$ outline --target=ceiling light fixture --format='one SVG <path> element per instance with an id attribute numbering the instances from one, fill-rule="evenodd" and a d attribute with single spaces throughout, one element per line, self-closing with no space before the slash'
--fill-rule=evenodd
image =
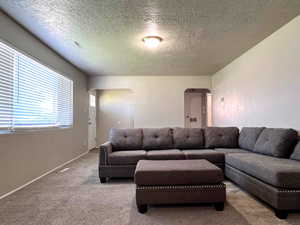
<path id="1" fill-rule="evenodd" d="M 142 39 L 146 46 L 150 48 L 154 48 L 158 47 L 158 46 L 162 41 L 163 39 L 161 37 L 157 36 L 147 36 Z"/>

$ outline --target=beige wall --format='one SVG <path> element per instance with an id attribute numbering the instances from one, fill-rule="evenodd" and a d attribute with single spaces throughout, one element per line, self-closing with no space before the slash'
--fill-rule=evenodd
<path id="1" fill-rule="evenodd" d="M 299 102 L 300 88 L 300 15 L 292 21 L 250 50 L 213 76 L 212 81 L 213 90 L 214 110 L 214 125 L 221 126 L 258 126 L 294 128 L 300 131 L 300 106 Z M 224 96 L 224 102 L 219 101 Z"/>
<path id="2" fill-rule="evenodd" d="M 130 128 L 134 127 L 134 119 L 133 96 L 133 91 L 126 89 L 128 90 L 122 89 L 124 90 L 104 90 L 98 91 L 98 105 L 97 112 L 98 116 L 97 125 L 97 140 L 99 145 L 107 141 L 110 128 L 114 127 L 115 128 Z"/>
<path id="3" fill-rule="evenodd" d="M 188 88 L 211 88 L 211 78 L 208 76 L 132 76 L 103 76 L 101 77 L 92 77 L 89 84 L 90 89 L 129 89 L 133 91 L 134 109 L 134 127 L 164 127 L 168 126 L 172 127 L 177 126 L 184 126 L 184 91 Z"/>
<path id="4" fill-rule="evenodd" d="M 0 38 L 10 43 L 19 49 L 24 51 L 37 58 L 44 63 L 50 65 L 54 68 L 74 81 L 74 127 L 69 129 L 35 132 L 19 134 L 0 134 L 0 196 L 38 177 L 44 173 L 62 164 L 87 151 L 87 140 L 88 100 L 87 83 L 85 75 L 79 71 L 56 54 L 40 42 L 0 11 Z"/>

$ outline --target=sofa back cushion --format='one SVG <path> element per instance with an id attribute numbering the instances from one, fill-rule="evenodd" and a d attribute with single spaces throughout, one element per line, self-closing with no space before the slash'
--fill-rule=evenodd
<path id="1" fill-rule="evenodd" d="M 128 129 L 112 128 L 110 131 L 109 137 L 109 141 L 110 141 L 113 147 L 113 151 L 116 150 L 138 150 L 142 149 L 142 129 Z"/>
<path id="2" fill-rule="evenodd" d="M 144 128 L 143 131 L 143 148 L 148 150 L 155 149 L 169 149 L 173 148 L 173 143 L 172 130 L 169 128 Z"/>
<path id="3" fill-rule="evenodd" d="M 238 146 L 239 129 L 236 127 L 209 127 L 205 128 L 205 147 L 208 148 L 237 148 Z"/>
<path id="4" fill-rule="evenodd" d="M 298 141 L 298 143 L 295 148 L 290 158 L 294 160 L 299 160 L 300 162 L 300 141 Z"/>
<path id="5" fill-rule="evenodd" d="M 255 144 L 258 138 L 261 133 L 265 128 L 263 127 L 243 127 L 241 131 L 239 137 L 239 146 L 240 148 L 248 150 L 253 151 L 254 149 Z"/>
<path id="6" fill-rule="evenodd" d="M 173 132 L 174 144 L 174 148 L 183 149 L 199 149 L 204 148 L 204 134 L 203 129 L 199 128 L 174 128 Z"/>
<path id="7" fill-rule="evenodd" d="M 290 155 L 293 147 L 294 147 L 297 140 L 298 136 L 296 131 L 292 129 L 274 128 L 267 128 L 262 131 L 256 143 L 254 148 L 254 152 L 277 157 L 282 158 L 288 158 Z"/>

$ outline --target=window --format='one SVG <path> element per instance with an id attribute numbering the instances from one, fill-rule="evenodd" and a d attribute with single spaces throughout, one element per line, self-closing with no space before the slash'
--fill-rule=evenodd
<path id="1" fill-rule="evenodd" d="M 13 131 L 19 129 L 25 129 L 51 127 L 70 127 L 73 123 L 73 82 L 69 79 L 43 65 L 8 46 L 0 41 L 0 130 L 8 130 Z"/>

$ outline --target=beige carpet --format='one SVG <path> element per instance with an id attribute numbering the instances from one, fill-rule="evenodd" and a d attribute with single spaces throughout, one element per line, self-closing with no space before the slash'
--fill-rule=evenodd
<path id="1" fill-rule="evenodd" d="M 266 225 L 264 224 L 281 225 L 289 224 L 296 225 L 300 225 L 300 213 L 290 214 L 288 220 L 278 220 L 270 209 L 229 182 L 227 182 L 228 201 L 223 212 L 217 212 L 211 205 L 197 206 L 170 206 L 150 207 L 147 214 L 140 214 L 136 211 L 134 192 L 134 184 L 129 180 L 114 180 L 106 184 L 100 184 L 97 175 L 97 163 L 98 155 L 95 150 L 82 158 L 68 165 L 69 170 L 62 172 L 55 172 L 49 175 L 27 187 L 9 196 L 4 199 L 0 200 L 0 225 L 60 225 L 64 224 L 71 225 L 161 225 L 230 225 Z"/>

